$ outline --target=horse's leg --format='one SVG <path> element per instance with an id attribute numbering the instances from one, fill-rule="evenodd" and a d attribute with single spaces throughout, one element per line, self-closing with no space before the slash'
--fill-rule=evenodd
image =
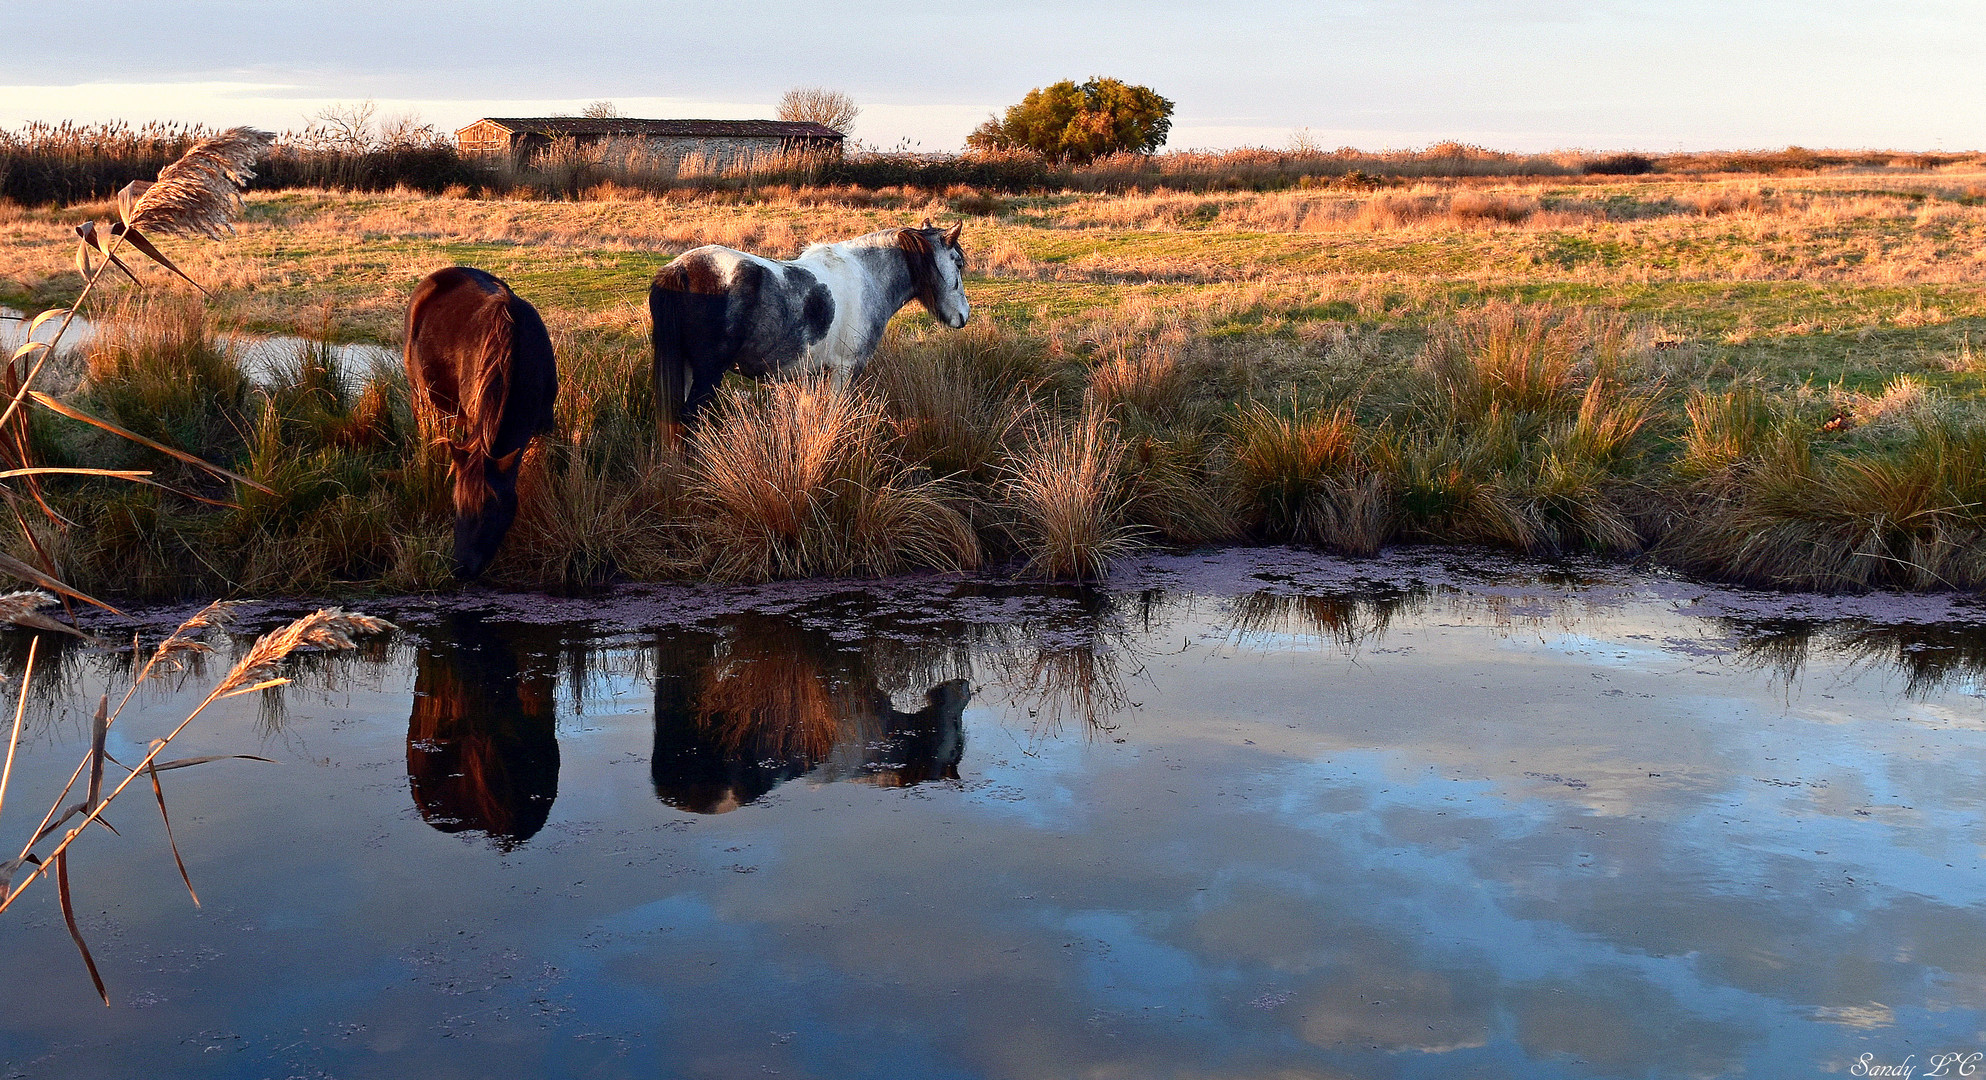
<path id="1" fill-rule="evenodd" d="M 828 368 L 831 386 L 836 393 L 845 393 L 849 388 L 857 372 L 855 366 L 851 364 L 837 362 L 830 364 Z"/>
<path id="2" fill-rule="evenodd" d="M 682 410 L 683 423 L 687 426 L 695 423 L 702 410 L 715 396 L 722 379 L 724 368 L 717 366 L 694 365 L 690 369 L 691 379 L 687 397 Z"/>

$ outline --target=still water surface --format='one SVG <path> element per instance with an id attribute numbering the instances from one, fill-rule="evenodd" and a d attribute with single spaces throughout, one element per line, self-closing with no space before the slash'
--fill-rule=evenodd
<path id="1" fill-rule="evenodd" d="M 187 901 L 149 802 L 120 801 L 110 835 L 80 845 L 74 885 L 115 1006 L 98 1006 L 46 888 L 0 919 L 0 1075 L 80 1077 L 1072 1077 L 1801 1076 L 1985 1047 L 1986 605 L 1961 598 L 1883 601 L 1761 596 L 1598 567 L 1547 568 L 1449 552 L 1353 563 L 1273 550 L 1146 560 L 1107 592 L 941 580 L 730 590 L 656 587 L 588 599 L 490 596 L 383 608 L 404 630 L 362 652 L 307 662 L 291 688 L 223 703 L 174 752 L 268 755 L 166 774 L 176 830 L 204 908 Z M 0 833 L 15 844 L 86 747 L 88 709 L 129 670 L 118 652 L 70 647 L 37 698 Z M 212 683 L 239 637 L 173 691 L 141 696 L 112 735 L 111 753 L 132 761 Z M 259 611 L 240 630 L 267 630 L 282 613 Z"/>

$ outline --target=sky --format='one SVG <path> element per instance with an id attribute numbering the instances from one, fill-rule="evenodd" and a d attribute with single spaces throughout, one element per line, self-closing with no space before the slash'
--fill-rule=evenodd
<path id="1" fill-rule="evenodd" d="M 0 78 L 0 128 L 35 120 L 176 120 L 294 130 L 327 106 L 373 100 L 384 115 L 413 113 L 447 131 L 484 116 L 568 114 L 602 99 L 638 117 L 768 118 L 785 88 L 812 84 L 846 91 L 864 108 L 853 135 L 871 146 L 952 151 L 974 125 L 1049 82 L 1104 74 L 1151 87 L 1176 103 L 1170 149 L 1286 145 L 1300 128 L 1324 147 L 1409 148 L 1451 139 L 1522 152 L 1565 148 L 1671 150 L 1807 147 L 1971 150 L 1986 148 L 1986 10 L 1980 0 L 1262 0 L 1188 3 L 1177 0 L 983 0 L 973 3 L 838 0 L 677 3 L 666 0 L 129 0 L 79 23 L 70 4 L 0 0 L 14 43 Z"/>

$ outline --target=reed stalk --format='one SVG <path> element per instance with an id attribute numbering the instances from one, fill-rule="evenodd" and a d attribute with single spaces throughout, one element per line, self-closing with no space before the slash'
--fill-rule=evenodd
<path id="1" fill-rule="evenodd" d="M 354 637 L 395 629 L 386 619 L 324 608 L 263 636 L 168 734 L 152 741 L 145 756 L 133 766 L 117 763 L 129 773 L 106 794 L 103 790 L 107 733 L 139 687 L 162 667 L 175 668 L 189 655 L 209 649 L 196 635 L 223 622 L 228 608 L 217 602 L 184 622 L 155 649 L 112 711 L 106 694 L 93 716 L 91 747 L 16 858 L 0 864 L 0 912 L 5 912 L 36 880 L 54 873 L 66 924 L 104 1005 L 110 1004 L 99 970 L 74 918 L 68 871 L 72 845 L 92 823 L 102 825 L 104 811 L 142 774 L 152 786 L 178 869 L 196 906 L 199 902 L 174 837 L 158 773 L 231 758 L 269 761 L 254 755 L 207 755 L 160 762 L 159 757 L 212 703 L 285 684 L 288 680 L 279 674 L 281 663 L 303 647 L 346 651 L 355 647 Z M 0 804 L 3 808 L 39 640 L 31 644 L 4 771 L 0 771 Z M 43 856 L 34 852 L 37 845 L 68 825 L 60 841 Z M 84 800 L 64 808 L 65 801 L 87 772 Z M 37 869 L 15 885 L 12 875 L 31 862 Z M 68 826 L 79 813 L 82 820 Z"/>

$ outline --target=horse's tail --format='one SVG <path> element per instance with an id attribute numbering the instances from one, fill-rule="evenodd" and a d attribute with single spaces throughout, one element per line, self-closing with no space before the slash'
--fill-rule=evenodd
<path id="1" fill-rule="evenodd" d="M 654 357 L 655 407 L 658 429 L 658 445 L 668 449 L 678 446 L 683 436 L 682 412 L 687 393 L 687 358 L 684 354 L 680 294 L 664 288 L 658 275 L 658 281 L 651 286 L 649 301 L 652 326 L 652 345 Z"/>

